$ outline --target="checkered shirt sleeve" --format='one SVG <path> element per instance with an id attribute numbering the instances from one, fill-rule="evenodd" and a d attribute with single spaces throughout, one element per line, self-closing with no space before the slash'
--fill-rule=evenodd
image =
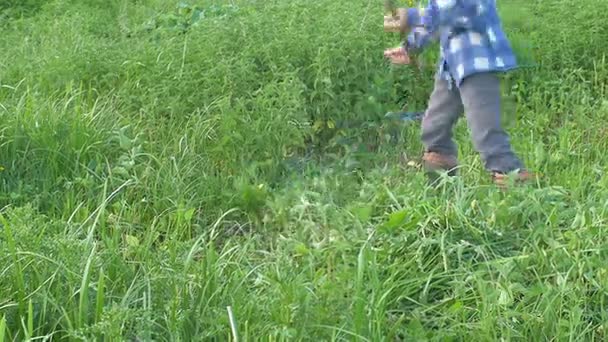
<path id="1" fill-rule="evenodd" d="M 425 8 L 411 8 L 407 10 L 409 25 L 412 29 L 403 45 L 409 53 L 418 53 L 435 40 L 440 40 L 441 62 L 439 68 L 440 75 L 447 79 L 453 79 L 458 86 L 467 76 L 480 72 L 497 71 L 506 71 L 517 67 L 517 61 L 508 39 L 502 29 L 495 5 L 495 0 L 431 0 L 429 6 Z"/>
<path id="2" fill-rule="evenodd" d="M 412 29 L 404 43 L 409 52 L 419 52 L 431 43 L 439 38 L 439 27 L 447 28 L 455 32 L 473 30 L 480 32 L 485 30 L 486 24 L 483 15 L 487 9 L 490 1 L 495 0 L 431 0 L 428 7 L 424 8 L 410 8 L 407 10 L 408 20 L 408 24 Z"/>

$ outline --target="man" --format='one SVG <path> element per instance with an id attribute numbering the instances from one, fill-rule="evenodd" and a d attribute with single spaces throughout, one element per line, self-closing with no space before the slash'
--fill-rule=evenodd
<path id="1" fill-rule="evenodd" d="M 526 171 L 522 162 L 513 152 L 508 135 L 501 126 L 500 80 L 497 73 L 511 70 L 517 67 L 515 55 L 502 28 L 494 0 L 431 0 L 427 8 L 399 8 L 397 18 L 385 17 L 384 24 L 386 32 L 409 32 L 403 46 L 385 51 L 384 55 L 396 64 L 409 64 L 411 54 L 419 53 L 433 41 L 439 40 L 441 55 L 434 87 L 422 124 L 422 141 L 425 147 L 423 162 L 427 171 L 444 170 L 454 176 L 457 165 L 457 148 L 452 137 L 453 127 L 464 110 L 471 131 L 474 147 L 480 154 L 486 168 L 497 185 L 505 186 L 509 174 L 515 173 L 518 181 L 531 179 L 531 174 Z"/>

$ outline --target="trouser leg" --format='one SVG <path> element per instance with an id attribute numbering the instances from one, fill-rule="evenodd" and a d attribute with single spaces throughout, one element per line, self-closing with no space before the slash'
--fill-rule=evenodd
<path id="1" fill-rule="evenodd" d="M 454 86 L 450 89 L 448 87 L 448 81 L 437 77 L 435 81 L 434 89 L 430 97 L 428 107 L 423 118 L 421 123 L 422 129 L 421 138 L 427 152 L 434 152 L 443 155 L 457 157 L 457 147 L 453 139 L 453 128 L 463 111 L 463 107 L 461 97 L 458 88 Z"/>
<path id="2" fill-rule="evenodd" d="M 501 125 L 501 103 L 500 80 L 496 74 L 490 73 L 483 73 L 471 76 L 464 80 L 460 88 L 460 94 L 475 149 L 479 152 L 486 169 L 491 172 L 506 173 L 524 168 L 523 164 L 513 151 L 509 137 Z"/>

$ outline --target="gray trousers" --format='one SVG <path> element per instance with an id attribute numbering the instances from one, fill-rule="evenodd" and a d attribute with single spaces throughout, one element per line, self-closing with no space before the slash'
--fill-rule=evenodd
<path id="1" fill-rule="evenodd" d="M 495 73 L 479 73 L 466 78 L 459 88 L 454 85 L 449 89 L 447 80 L 436 78 L 435 87 L 430 97 L 429 104 L 422 121 L 422 141 L 428 151 L 457 157 L 457 147 L 453 139 L 453 128 L 459 117 L 465 112 L 474 147 L 479 153 L 486 169 L 491 172 L 507 173 L 519 169 L 524 169 L 523 164 L 513 151 L 511 146 L 509 136 L 501 126 L 501 103 L 500 80 Z"/>

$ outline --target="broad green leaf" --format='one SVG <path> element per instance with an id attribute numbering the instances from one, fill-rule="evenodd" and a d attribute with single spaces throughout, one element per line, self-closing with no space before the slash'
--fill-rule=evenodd
<path id="1" fill-rule="evenodd" d="M 373 211 L 373 210 L 372 206 L 367 205 L 369 206 L 359 206 L 352 209 L 351 208 L 351 213 L 359 220 L 362 222 L 368 222 L 371 218 Z"/>
<path id="2" fill-rule="evenodd" d="M 401 210 L 401 211 L 394 212 L 389 215 L 388 221 L 383 224 L 381 228 L 384 230 L 386 230 L 390 231 L 395 229 L 402 225 L 405 221 L 407 216 L 407 212 L 405 210 Z"/>

